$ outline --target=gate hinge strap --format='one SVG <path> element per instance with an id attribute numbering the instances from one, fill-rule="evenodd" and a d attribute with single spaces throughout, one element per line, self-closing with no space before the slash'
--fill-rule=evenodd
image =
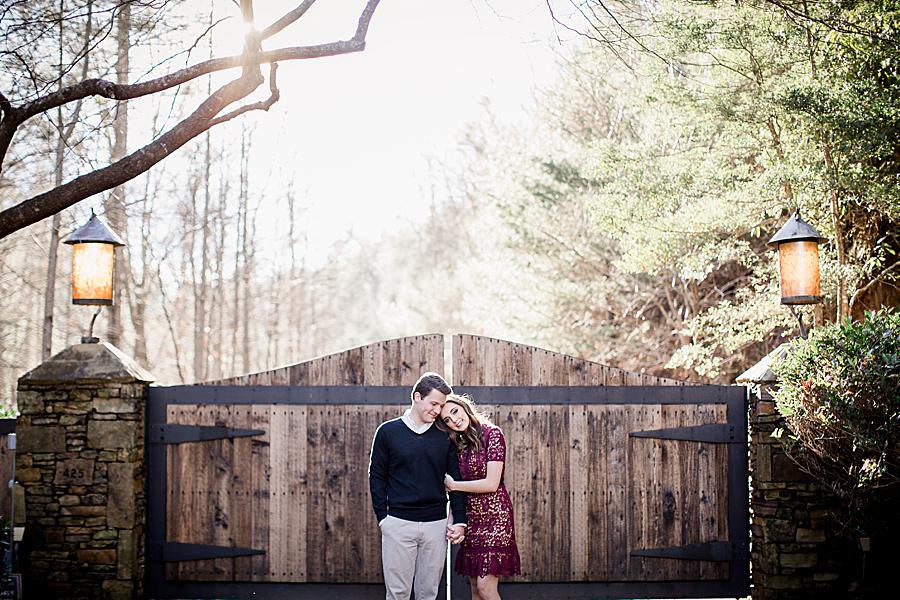
<path id="1" fill-rule="evenodd" d="M 265 550 L 249 548 L 233 547 L 175 542 L 148 542 L 148 551 L 152 559 L 172 562 L 213 559 L 259 555 L 267 554 Z"/>
<path id="2" fill-rule="evenodd" d="M 248 437 L 263 435 L 266 431 L 255 429 L 248 429 L 230 428 L 219 426 L 205 426 L 174 424 L 151 424 L 148 428 L 148 444 L 175 444 L 179 443 Z"/>
<path id="3" fill-rule="evenodd" d="M 632 550 L 631 556 L 639 557 L 664 558 L 687 560 L 730 561 L 734 559 L 735 550 L 730 542 L 720 541 L 714 541 L 674 547 L 655 548 Z"/>
<path id="4" fill-rule="evenodd" d="M 715 423 L 689 426 L 630 432 L 628 436 L 633 437 L 704 442 L 721 443 L 733 443 L 737 442 L 735 435 L 735 427 L 729 424 Z"/>

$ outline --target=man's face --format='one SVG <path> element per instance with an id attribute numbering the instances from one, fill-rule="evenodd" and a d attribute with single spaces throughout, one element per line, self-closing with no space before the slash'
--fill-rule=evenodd
<path id="1" fill-rule="evenodd" d="M 418 392 L 414 394 L 414 409 L 423 423 L 432 423 L 440 416 L 441 410 L 446 400 L 446 395 L 436 389 L 432 389 L 427 395 L 423 397 Z"/>

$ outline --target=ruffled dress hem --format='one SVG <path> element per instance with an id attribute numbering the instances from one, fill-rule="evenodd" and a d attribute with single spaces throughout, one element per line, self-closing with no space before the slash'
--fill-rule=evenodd
<path id="1" fill-rule="evenodd" d="M 519 554 L 515 549 L 498 549 L 489 551 L 467 552 L 462 548 L 457 555 L 455 569 L 458 574 L 471 577 L 491 575 L 502 576 L 513 576 L 521 573 Z"/>

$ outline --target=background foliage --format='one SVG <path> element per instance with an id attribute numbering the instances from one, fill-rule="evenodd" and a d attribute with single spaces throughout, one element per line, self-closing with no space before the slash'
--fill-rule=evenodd
<path id="1" fill-rule="evenodd" d="M 864 309 L 897 304 L 898 192 L 898 40 L 896 3 L 661 2 L 652 4 L 587 2 L 587 8 L 561 26 L 582 23 L 584 43 L 564 61 L 558 84 L 538 97 L 534 131 L 483 130 L 474 149 L 473 169 L 493 172 L 476 191 L 481 198 L 502 208 L 521 267 L 539 278 L 532 327 L 544 339 L 568 351 L 624 366 L 693 379 L 726 382 L 795 332 L 795 322 L 778 303 L 776 257 L 764 244 L 796 208 L 831 241 L 821 248 L 825 304 L 811 315 L 817 323 L 861 316 Z"/>
<path id="2" fill-rule="evenodd" d="M 885 310 L 867 313 L 863 321 L 829 325 L 812 330 L 808 339 L 793 341 L 784 360 L 774 366 L 781 382 L 775 397 L 778 409 L 785 419 L 791 435 L 784 437 L 791 451 L 806 469 L 821 482 L 858 507 L 863 506 L 882 490 L 894 490 L 895 496 L 900 483 L 900 310 Z M 806 452 L 796 452 L 796 441 Z"/>

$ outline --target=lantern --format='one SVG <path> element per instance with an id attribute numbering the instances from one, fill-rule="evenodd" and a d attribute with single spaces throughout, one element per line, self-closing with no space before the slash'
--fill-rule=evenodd
<path id="1" fill-rule="evenodd" d="M 117 235 L 91 210 L 91 219 L 72 233 L 63 243 L 72 245 L 72 304 L 91 304 L 103 306 L 111 306 L 113 297 L 113 275 L 115 264 L 116 246 L 124 246 L 125 242 Z"/>
<path id="2" fill-rule="evenodd" d="M 125 245 L 121 238 L 112 231 L 92 210 L 88 222 L 67 237 L 65 243 L 73 246 L 72 288 L 72 303 L 78 305 L 98 305 L 97 311 L 93 316 L 87 336 L 82 337 L 82 343 L 96 343 L 100 340 L 92 335 L 95 321 L 103 305 L 112 305 L 115 255 L 115 247 Z"/>
<path id="3" fill-rule="evenodd" d="M 781 294 L 781 303 L 787 305 L 801 305 L 821 303 L 820 281 L 818 255 L 818 243 L 826 241 L 813 227 L 801 219 L 798 210 L 776 234 L 768 242 L 769 247 L 778 247 Z"/>
<path id="4" fill-rule="evenodd" d="M 73 246 L 72 286 L 72 303 L 78 305 L 113 305 L 113 283 L 115 247 L 125 245 L 121 238 L 112 231 L 92 210 L 90 218 L 87 223 L 68 236 L 64 243 Z"/>

